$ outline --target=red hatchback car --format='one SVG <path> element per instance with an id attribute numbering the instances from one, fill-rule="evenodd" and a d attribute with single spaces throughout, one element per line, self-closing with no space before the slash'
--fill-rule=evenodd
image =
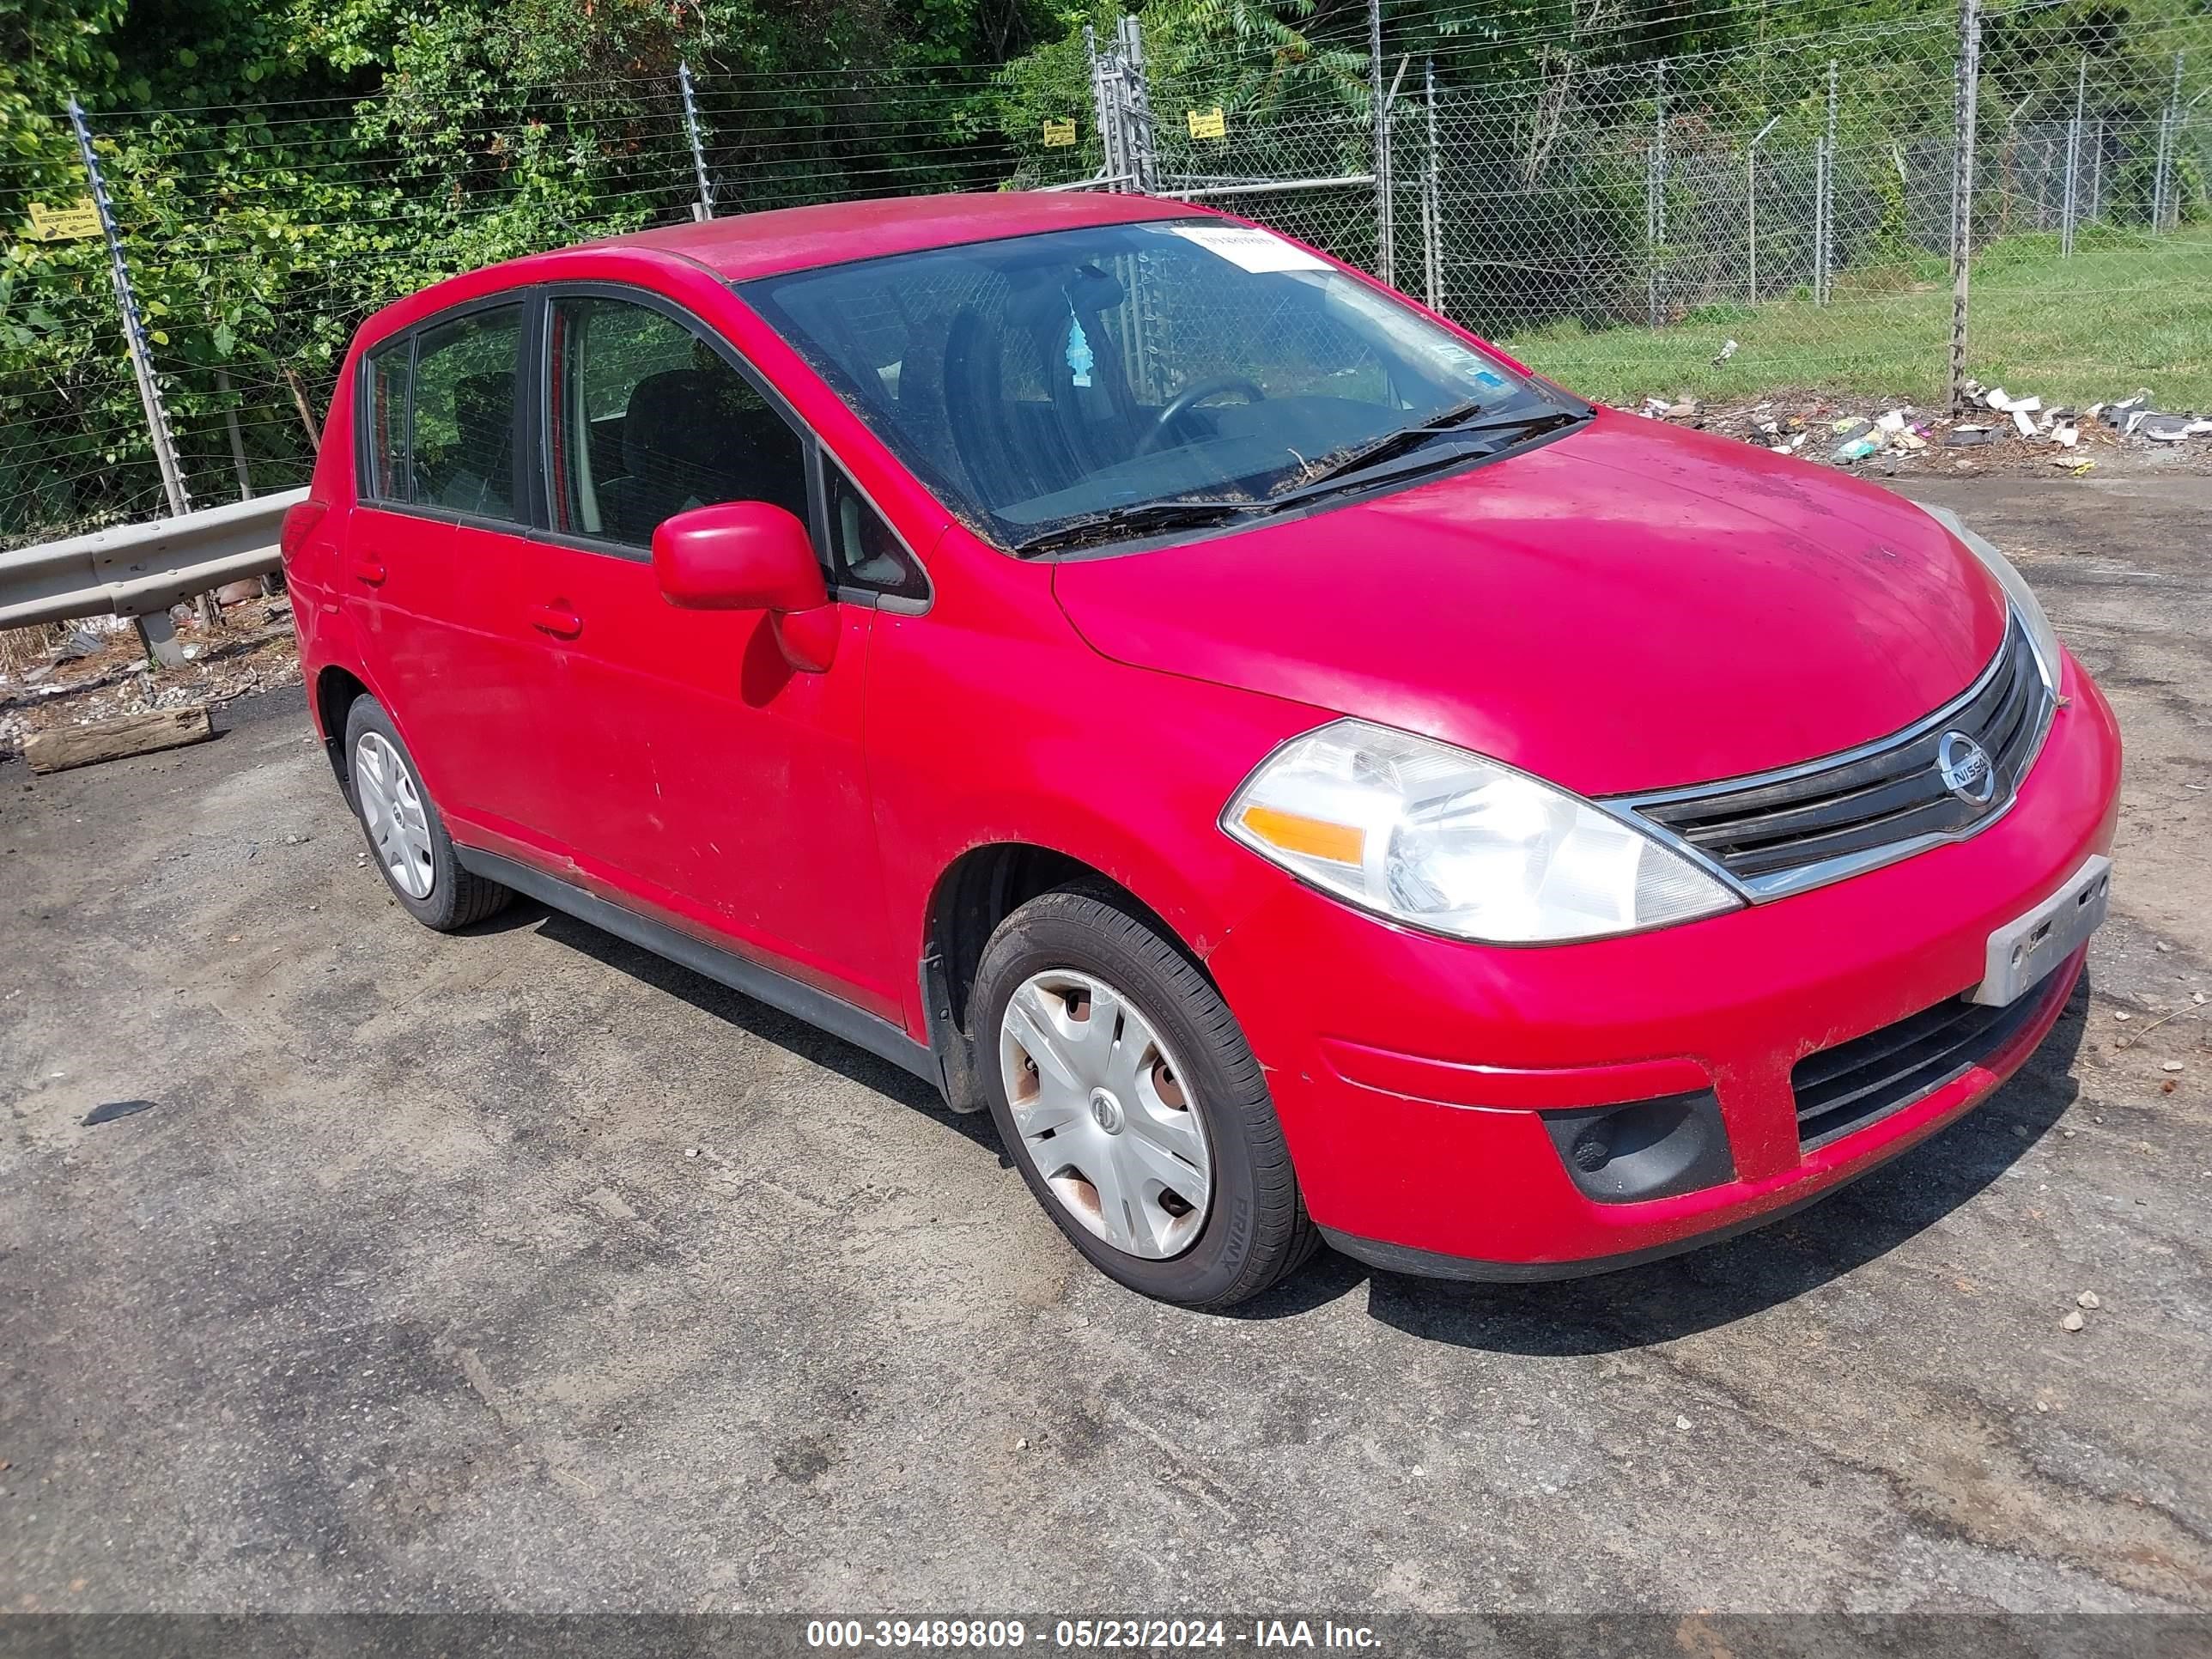
<path id="1" fill-rule="evenodd" d="M 822 1026 L 991 1113 L 1014 1164 L 1078 1250 L 1123 1285 L 1172 1302 L 1224 1306 L 1279 1281 L 1322 1242 L 1385 1267 L 1473 1278 L 1559 1277 L 1652 1258 L 1778 1217 L 1930 1135 L 2014 1071 L 2058 1018 L 2106 900 L 2121 750 L 2112 713 L 2004 558 L 1954 520 L 1789 458 L 1591 407 L 1360 272 L 1242 221 L 1136 195 L 1011 194 L 814 207 L 649 232 L 459 276 L 371 319 L 349 353 L 310 494 L 283 533 L 314 718 L 392 892 L 431 927 L 461 927 L 523 892 Z"/>

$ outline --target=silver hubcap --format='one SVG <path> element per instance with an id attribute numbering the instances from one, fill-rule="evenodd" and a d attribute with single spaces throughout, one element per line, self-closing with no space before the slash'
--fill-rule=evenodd
<path id="1" fill-rule="evenodd" d="M 418 901 L 428 897 L 432 890 L 434 870 L 427 814 L 412 777 L 393 745 L 377 732 L 363 732 L 355 748 L 353 769 L 359 806 L 369 838 L 389 878 L 404 893 Z"/>
<path id="2" fill-rule="evenodd" d="M 1000 1046 L 1002 1076 L 1024 1152 L 1067 1214 L 1115 1249 L 1146 1260 L 1170 1258 L 1189 1247 L 1204 1224 L 1212 1192 L 1209 1144 L 1199 1106 L 1182 1082 L 1183 1073 L 1148 1020 L 1127 998 L 1101 980 L 1072 970 L 1051 970 L 1032 976 L 1014 992 L 1002 1020 Z"/>

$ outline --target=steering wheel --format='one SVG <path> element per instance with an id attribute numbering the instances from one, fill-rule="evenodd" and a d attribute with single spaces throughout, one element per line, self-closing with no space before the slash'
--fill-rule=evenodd
<path id="1" fill-rule="evenodd" d="M 1241 392 L 1249 404 L 1265 400 L 1265 392 L 1249 380 L 1232 373 L 1209 377 L 1185 389 L 1164 407 L 1137 445 L 1137 454 L 1148 454 L 1163 442 L 1172 427 L 1194 407 L 1211 398 L 1227 392 Z"/>

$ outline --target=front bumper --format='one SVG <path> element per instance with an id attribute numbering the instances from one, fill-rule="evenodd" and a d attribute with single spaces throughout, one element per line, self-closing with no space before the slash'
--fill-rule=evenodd
<path id="1" fill-rule="evenodd" d="M 2019 1067 L 2057 1021 L 2081 964 L 2078 954 L 2033 990 L 2033 1014 L 1963 1073 L 1859 1129 L 1809 1150 L 1802 1146 L 1790 1070 L 1799 1060 L 1955 997 L 1981 982 L 1989 933 L 2051 896 L 2091 854 L 2108 852 L 2116 817 L 2121 749 L 2110 707 L 2069 657 L 2056 722 L 2011 811 L 1977 836 L 1833 885 L 1674 928 L 1582 945 L 1511 949 L 1449 941 L 1382 923 L 1290 880 L 1207 959 L 1268 1077 L 1311 1217 L 1340 1248 L 1384 1266 L 1464 1277 L 1565 1277 L 1660 1256 L 1776 1218 L 1894 1156 L 1960 1115 Z M 1735 1178 L 1649 1202 L 1597 1202 L 1576 1185 L 1540 1112 L 1710 1090 L 1717 1095 Z"/>

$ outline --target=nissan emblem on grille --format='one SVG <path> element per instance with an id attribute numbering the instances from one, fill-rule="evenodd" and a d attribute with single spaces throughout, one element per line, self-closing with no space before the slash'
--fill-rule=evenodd
<path id="1" fill-rule="evenodd" d="M 1975 805 L 1987 805 L 1993 798 L 1996 787 L 1995 769 L 1986 750 L 1976 741 L 1961 732 L 1953 731 L 1945 732 L 1938 746 L 1937 769 L 1945 786 L 1957 797 Z"/>
<path id="2" fill-rule="evenodd" d="M 1857 748 L 1784 769 L 1623 801 L 1632 811 L 1680 837 L 1743 884 L 1753 900 L 1765 900 L 1826 884 L 1951 840 L 1964 839 L 1995 821 L 2033 763 L 2055 707 L 2027 634 L 2015 620 L 1988 665 L 1964 692 L 1912 726 Z"/>

